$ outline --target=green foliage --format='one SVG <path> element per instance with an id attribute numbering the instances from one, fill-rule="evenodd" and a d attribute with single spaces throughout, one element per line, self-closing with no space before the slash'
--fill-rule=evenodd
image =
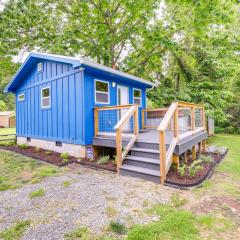
<path id="1" fill-rule="evenodd" d="M 121 223 L 117 221 L 111 221 L 109 224 L 109 230 L 118 234 L 122 234 L 126 233 L 126 227 Z"/>
<path id="2" fill-rule="evenodd" d="M 30 226 L 30 221 L 28 220 L 24 220 L 26 221 L 21 221 L 17 222 L 15 226 L 9 228 L 1 232 L 0 233 L 0 238 L 4 240 L 20 240 L 22 237 L 26 229 Z"/>
<path id="3" fill-rule="evenodd" d="M 64 187 L 68 187 L 72 184 L 68 181 L 64 181 L 63 184 Z"/>
<path id="4" fill-rule="evenodd" d="M 202 164 L 203 161 L 200 159 L 193 161 L 192 163 L 188 168 L 189 175 L 192 177 L 194 177 L 198 171 L 202 170 L 204 168 L 199 164 Z"/>
<path id="5" fill-rule="evenodd" d="M 153 90 L 147 93 L 150 107 L 156 107 L 168 105 L 175 99 L 205 104 L 207 116 L 215 118 L 217 126 L 224 127 L 233 127 L 239 131 L 239 97 L 240 83 L 239 78 L 240 74 L 239 49 L 240 36 L 239 29 L 240 20 L 239 13 L 239 3 L 235 1 L 219 0 L 209 1 L 178 1 L 169 0 L 164 2 L 164 10 L 158 12 L 160 0 L 109 1 L 105 0 L 99 1 L 95 0 L 87 1 L 76 0 L 67 2 L 62 0 L 55 1 L 52 8 L 53 2 L 48 0 L 34 0 L 28 1 L 21 0 L 11 1 L 6 6 L 3 12 L 0 13 L 0 93 L 16 70 L 19 64 L 13 63 L 11 56 L 22 54 L 23 49 L 29 51 L 37 48 L 49 52 L 68 55 L 81 55 L 111 67 L 116 66 L 122 70 L 150 80 L 160 82 L 159 86 Z M 0 99 L 6 103 L 8 109 L 14 109 L 14 98 L 11 94 L 7 95 L 0 94 Z M 230 133 L 234 129 L 228 129 Z"/>
<path id="6" fill-rule="evenodd" d="M 19 144 L 18 147 L 22 149 L 27 149 L 28 147 L 28 145 L 26 144 Z"/>
<path id="7" fill-rule="evenodd" d="M 101 165 L 103 164 L 105 164 L 110 160 L 110 156 L 108 155 L 107 155 L 100 157 L 100 159 L 96 162 Z"/>
<path id="8" fill-rule="evenodd" d="M 0 192 L 9 189 L 13 189 L 18 188 L 27 183 L 33 183 L 42 181 L 46 177 L 51 176 L 57 173 L 57 168 L 52 166 L 44 165 L 40 162 L 24 156 L 11 152 L 2 150 L 0 153 L 0 170 L 1 174 L 0 179 Z"/>
<path id="9" fill-rule="evenodd" d="M 144 225 L 138 225 L 133 227 L 129 232 L 127 238 L 129 240 L 144 240 L 161 239 L 172 240 L 177 238 L 180 239 L 199 239 L 199 233 L 196 222 L 196 217 L 190 212 L 183 210 L 176 209 L 171 206 L 165 205 L 156 205 L 155 207 L 149 210 L 149 213 L 156 214 L 160 216 L 160 220 L 156 222 Z"/>
<path id="10" fill-rule="evenodd" d="M 45 195 L 45 193 L 44 189 L 39 189 L 35 191 L 34 191 L 29 194 L 29 197 L 30 199 L 43 196 Z"/>
<path id="11" fill-rule="evenodd" d="M 183 165 L 178 167 L 178 171 L 180 174 L 182 178 L 185 174 L 187 169 L 185 168 L 187 167 L 184 163 Z"/>
<path id="12" fill-rule="evenodd" d="M 62 158 L 63 162 L 68 162 L 69 160 L 69 155 L 66 151 L 65 153 L 63 153 L 59 156 Z"/>
<path id="13" fill-rule="evenodd" d="M 199 159 L 203 162 L 205 163 L 209 163 L 213 161 L 214 160 L 210 157 L 212 156 L 199 155 Z"/>
<path id="14" fill-rule="evenodd" d="M 0 100 L 0 111 L 6 111 L 7 109 L 6 103 L 4 101 Z"/>
<path id="15" fill-rule="evenodd" d="M 46 150 L 45 155 L 52 155 L 52 151 L 47 151 Z"/>
<path id="16" fill-rule="evenodd" d="M 90 240 L 90 235 L 88 229 L 85 227 L 81 227 L 69 233 L 67 233 L 64 235 L 64 239 L 69 240 L 81 239 L 86 240 Z"/>
<path id="17" fill-rule="evenodd" d="M 176 193 L 176 194 L 171 195 L 171 203 L 174 207 L 178 208 L 184 205 L 188 202 L 186 198 L 181 197 L 180 194 Z"/>

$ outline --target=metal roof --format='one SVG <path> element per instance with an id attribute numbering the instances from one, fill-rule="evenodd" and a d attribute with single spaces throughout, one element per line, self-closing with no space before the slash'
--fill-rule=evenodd
<path id="1" fill-rule="evenodd" d="M 31 60 L 36 59 L 44 59 L 67 63 L 72 64 L 73 68 L 84 67 L 88 67 L 112 74 L 118 76 L 139 82 L 148 86 L 149 87 L 153 87 L 159 85 L 156 83 L 154 83 L 136 76 L 117 70 L 101 64 L 81 58 L 60 55 L 45 53 L 41 53 L 33 52 L 28 55 L 28 56 L 17 72 L 6 87 L 4 91 L 5 92 L 9 92 L 13 91 L 14 87 L 24 74 L 25 70 L 32 65 L 32 64 Z"/>

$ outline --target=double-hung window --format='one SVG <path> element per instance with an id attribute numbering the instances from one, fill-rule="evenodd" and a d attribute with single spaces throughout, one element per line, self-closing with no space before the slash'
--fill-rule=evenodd
<path id="1" fill-rule="evenodd" d="M 110 100 L 109 87 L 109 82 L 99 80 L 95 80 L 95 103 L 105 104 L 109 104 Z"/>
<path id="2" fill-rule="evenodd" d="M 44 87 L 46 88 L 42 88 L 41 91 L 41 107 L 44 108 L 50 108 L 51 106 L 51 100 L 50 91 L 50 87 Z"/>
<path id="3" fill-rule="evenodd" d="M 140 106 L 142 105 L 142 91 L 139 89 L 134 89 L 133 94 L 133 100 L 134 104 L 136 104 Z"/>

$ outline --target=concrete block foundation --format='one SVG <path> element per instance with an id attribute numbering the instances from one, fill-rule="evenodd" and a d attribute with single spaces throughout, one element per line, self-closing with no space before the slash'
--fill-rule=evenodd
<path id="1" fill-rule="evenodd" d="M 75 144 L 63 143 L 62 141 L 62 146 L 56 146 L 56 142 L 47 140 L 37 139 L 31 138 L 30 142 L 29 140 L 28 142 L 26 137 L 17 137 L 17 144 L 26 144 L 29 146 L 37 147 L 40 148 L 57 152 L 61 153 L 65 153 L 66 152 L 70 155 L 79 158 L 85 158 L 86 156 L 86 150 L 85 146 Z"/>

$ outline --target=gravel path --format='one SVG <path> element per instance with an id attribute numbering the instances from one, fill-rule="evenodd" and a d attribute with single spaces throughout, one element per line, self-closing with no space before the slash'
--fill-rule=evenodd
<path id="1" fill-rule="evenodd" d="M 176 190 L 139 179 L 121 176 L 103 171 L 98 171 L 80 166 L 65 171 L 58 176 L 46 178 L 43 182 L 36 184 L 28 184 L 19 189 L 0 192 L 0 231 L 12 226 L 17 220 L 31 220 L 31 225 L 24 234 L 23 240 L 44 240 L 63 239 L 64 233 L 68 232 L 78 227 L 83 226 L 88 227 L 90 231 L 97 234 L 104 231 L 111 220 L 119 220 L 128 226 L 132 224 L 141 223 L 145 223 L 154 219 L 146 214 L 142 210 L 154 203 L 164 203 L 169 201 L 169 197 Z M 29 199 L 29 193 L 37 190 L 42 187 L 46 193 L 43 197 Z M 68 187 L 62 186 L 64 181 L 68 181 L 72 184 Z"/>

